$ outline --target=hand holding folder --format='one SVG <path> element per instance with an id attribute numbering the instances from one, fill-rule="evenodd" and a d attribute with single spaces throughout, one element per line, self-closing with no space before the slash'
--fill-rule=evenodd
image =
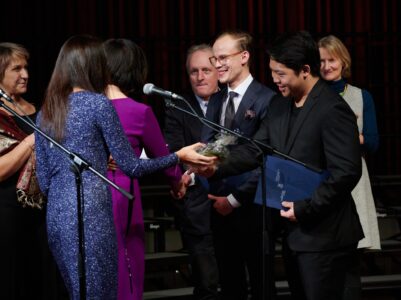
<path id="1" fill-rule="evenodd" d="M 297 163 L 273 156 L 267 156 L 265 165 L 266 169 L 266 174 L 267 206 L 278 209 L 283 209 L 281 202 L 284 201 L 289 201 L 294 202 L 310 198 L 316 189 L 329 175 L 328 171 L 324 171 L 320 173 L 311 170 Z M 262 204 L 263 199 L 262 194 L 261 181 L 261 177 L 260 177 L 254 201 L 258 204 Z"/>

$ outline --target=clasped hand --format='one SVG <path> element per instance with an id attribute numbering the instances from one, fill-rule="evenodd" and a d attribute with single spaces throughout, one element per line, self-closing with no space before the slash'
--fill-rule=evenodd
<path id="1" fill-rule="evenodd" d="M 184 174 L 183 175 L 179 183 L 176 184 L 171 192 L 171 194 L 174 198 L 178 199 L 182 199 L 185 195 L 188 186 L 191 184 L 192 180 L 190 174 L 193 173 L 203 176 L 207 178 L 212 176 L 215 172 L 216 168 L 217 170 L 216 162 L 212 162 L 214 163 L 210 165 L 206 165 L 192 164 L 193 163 L 188 164 L 188 171 Z"/>
<path id="2" fill-rule="evenodd" d="M 171 191 L 170 192 L 173 198 L 177 199 L 181 199 L 185 196 L 187 188 L 190 184 L 192 180 L 190 175 L 189 175 L 186 173 L 184 173 L 181 178 L 179 182 L 174 185 L 173 186 Z"/>
<path id="3" fill-rule="evenodd" d="M 282 202 L 282 206 L 288 209 L 289 210 L 281 210 L 280 213 L 281 217 L 283 217 L 288 219 L 293 222 L 296 222 L 297 220 L 296 216 L 295 215 L 294 206 L 294 202 L 284 201 Z"/>
<path id="4" fill-rule="evenodd" d="M 229 214 L 233 211 L 234 208 L 231 205 L 227 198 L 228 197 L 221 196 L 217 196 L 210 194 L 208 194 L 208 199 L 214 202 L 213 205 L 213 206 L 218 213 L 224 216 L 228 215 Z"/>
<path id="5" fill-rule="evenodd" d="M 184 197 L 186 192 L 187 187 L 189 186 L 192 180 L 189 174 L 199 169 L 210 169 L 215 167 L 218 161 L 218 158 L 214 156 L 206 156 L 202 155 L 197 152 L 198 149 L 205 146 L 201 143 L 197 143 L 180 149 L 176 153 L 180 160 L 180 162 L 185 164 L 188 166 L 189 172 L 184 174 L 181 179 L 179 183 L 176 184 L 171 192 L 172 196 L 177 199 L 180 199 Z"/>

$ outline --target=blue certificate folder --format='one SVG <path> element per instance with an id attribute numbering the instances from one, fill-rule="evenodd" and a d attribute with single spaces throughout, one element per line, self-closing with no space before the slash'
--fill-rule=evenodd
<path id="1" fill-rule="evenodd" d="M 327 170 L 320 173 L 311 170 L 295 162 L 283 159 L 273 156 L 267 156 L 265 164 L 266 168 L 266 193 L 267 195 L 266 206 L 278 209 L 283 209 L 281 202 L 284 201 L 289 201 L 293 202 L 306 199 L 311 197 L 313 193 L 323 180 L 327 178 L 329 174 Z M 255 203 L 262 204 L 263 199 L 262 195 L 261 178 L 260 176 L 255 197 Z"/>

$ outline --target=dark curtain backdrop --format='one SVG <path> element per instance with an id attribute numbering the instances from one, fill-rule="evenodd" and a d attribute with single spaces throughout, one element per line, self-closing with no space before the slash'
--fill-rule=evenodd
<path id="1" fill-rule="evenodd" d="M 369 167 L 372 174 L 401 174 L 400 111 L 400 89 L 401 17 L 401 1 L 395 0 L 275 0 L 135 0 L 78 0 L 58 1 L 52 0 L 32 1 L 14 0 L 1 3 L 0 40 L 21 43 L 27 47 L 31 54 L 30 65 L 30 89 L 27 98 L 40 103 L 61 45 L 69 36 L 77 34 L 92 34 L 103 38 L 118 37 L 130 38 L 142 46 L 146 52 L 150 66 L 149 82 L 179 93 L 189 87 L 185 70 L 185 59 L 186 49 L 194 43 L 209 42 L 221 31 L 227 29 L 241 29 L 249 31 L 254 37 L 255 43 L 253 73 L 256 78 L 266 84 L 272 86 L 264 49 L 266 45 L 278 34 L 286 31 L 309 30 L 316 39 L 328 34 L 334 34 L 341 38 L 349 48 L 353 61 L 351 83 L 368 90 L 374 95 L 381 138 L 380 150 L 375 154 L 368 157 Z M 152 105 L 162 124 L 164 106 L 161 99 L 152 97 L 142 99 Z"/>

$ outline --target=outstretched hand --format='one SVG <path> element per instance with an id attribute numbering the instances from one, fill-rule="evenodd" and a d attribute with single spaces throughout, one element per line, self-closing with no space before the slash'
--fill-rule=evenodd
<path id="1" fill-rule="evenodd" d="M 198 143 L 188 146 L 182 148 L 176 152 L 181 162 L 187 164 L 192 167 L 192 166 L 196 167 L 203 166 L 210 166 L 216 164 L 218 159 L 216 156 L 206 156 L 199 154 L 199 153 L 195 151 L 204 146 L 205 145 L 201 143 Z"/>

